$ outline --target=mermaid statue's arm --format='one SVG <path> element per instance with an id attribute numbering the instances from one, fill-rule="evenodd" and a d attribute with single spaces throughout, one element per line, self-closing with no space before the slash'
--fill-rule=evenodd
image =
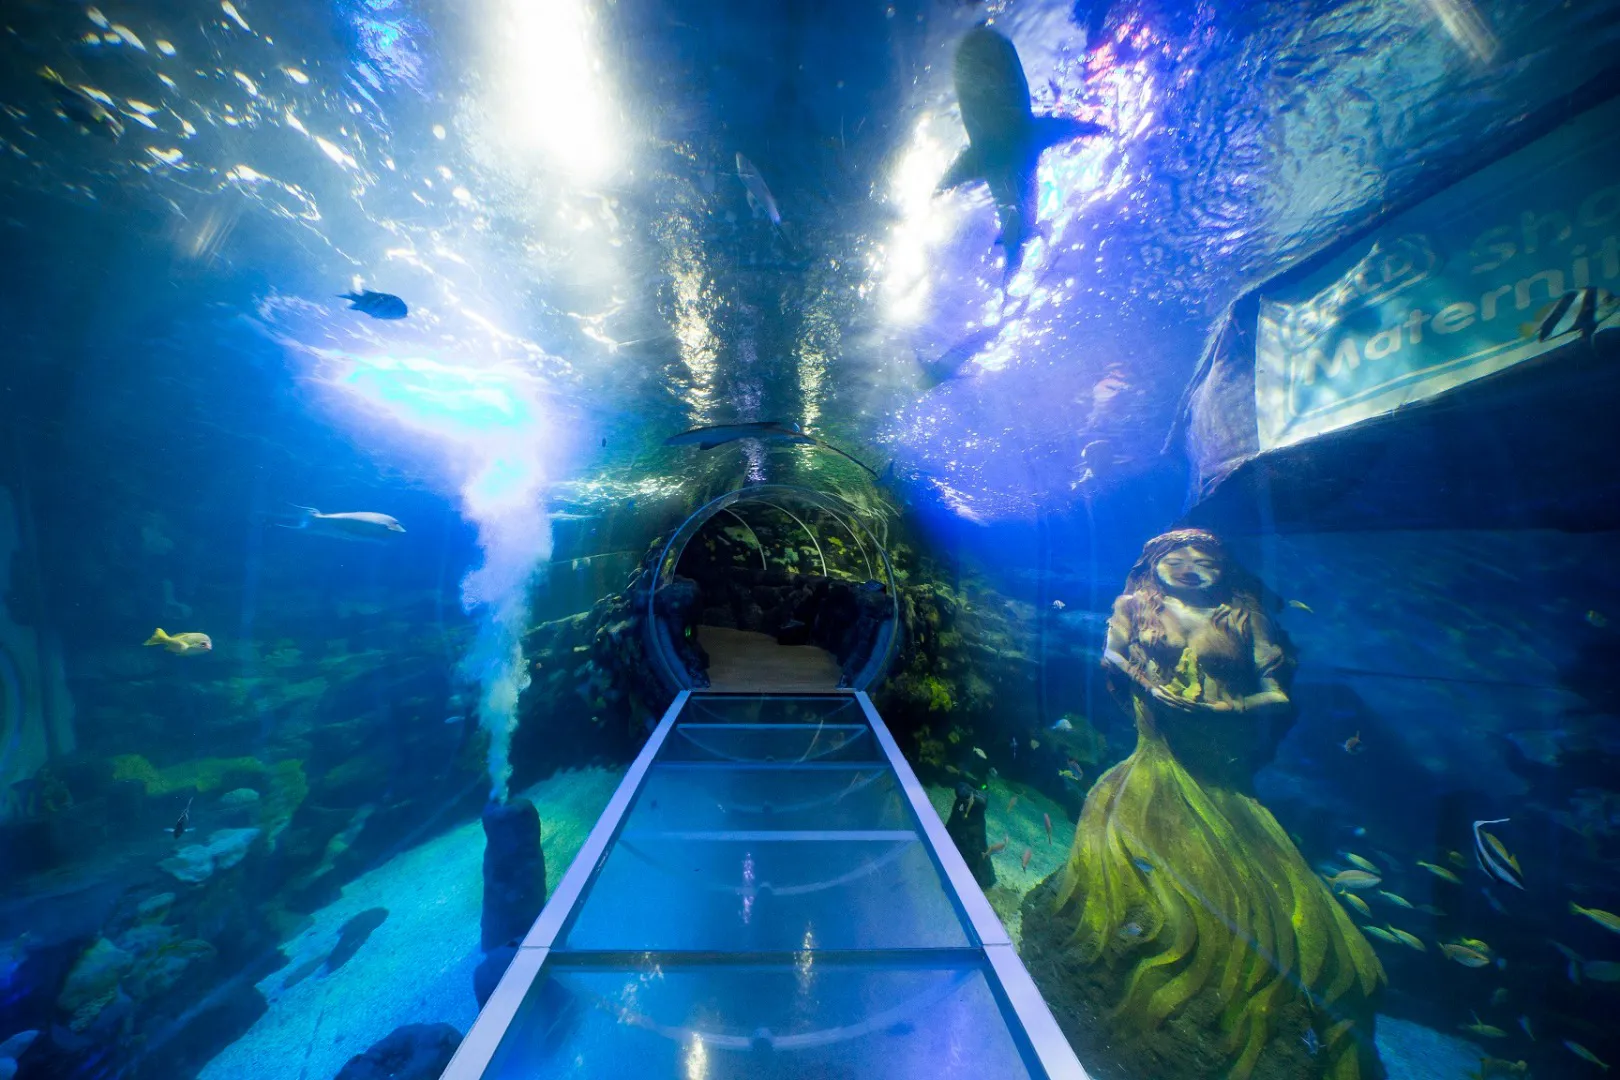
<path id="1" fill-rule="evenodd" d="M 1127 594 L 1116 598 L 1112 615 L 1108 621 L 1105 647 L 1102 658 L 1103 666 L 1111 668 L 1126 677 L 1138 688 L 1150 694 L 1155 686 L 1141 666 L 1131 661 L 1125 654 L 1129 648 L 1134 635 L 1133 598 Z"/>
<path id="2" fill-rule="evenodd" d="M 1288 708 L 1290 700 L 1280 678 L 1287 668 L 1288 660 L 1286 652 L 1274 637 L 1270 620 L 1257 612 L 1249 619 L 1249 628 L 1252 641 L 1254 663 L 1257 675 L 1257 691 L 1241 698 L 1234 704 L 1238 711 L 1267 711 Z"/>

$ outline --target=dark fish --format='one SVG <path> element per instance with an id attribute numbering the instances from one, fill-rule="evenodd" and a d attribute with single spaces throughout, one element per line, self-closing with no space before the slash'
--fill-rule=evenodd
<path id="1" fill-rule="evenodd" d="M 357 310 L 378 320 L 395 320 L 404 319 L 410 313 L 406 304 L 400 297 L 390 294 L 363 289 L 359 294 L 351 293 L 340 294 L 342 298 L 351 301 L 350 310 Z"/>
<path id="2" fill-rule="evenodd" d="M 67 84 L 54 75 L 41 73 L 41 77 L 56 96 L 58 108 L 62 115 L 92 132 L 115 141 L 123 135 L 124 125 L 104 104 L 80 90 Z"/>
<path id="3" fill-rule="evenodd" d="M 351 959 L 371 935 L 386 919 L 389 913 L 387 909 L 379 907 L 365 910 L 350 918 L 339 931 L 339 940 L 325 961 L 324 971 L 329 973 L 337 970 Z"/>
<path id="4" fill-rule="evenodd" d="M 188 801 L 188 802 L 174 825 L 172 832 L 173 837 L 178 839 L 186 832 L 189 827 L 189 813 L 194 797 Z"/>
<path id="5" fill-rule="evenodd" d="M 295 967 L 285 976 L 281 986 L 283 990 L 289 989 L 315 973 L 322 966 L 326 958 L 321 956 L 317 956 L 307 960 Z"/>
<path id="6" fill-rule="evenodd" d="M 955 344 L 936 360 L 926 361 L 918 354 L 918 362 L 922 372 L 922 383 L 925 390 L 933 389 L 944 382 L 957 378 L 967 366 L 1002 330 L 1001 324 L 977 329 Z"/>
<path id="7" fill-rule="evenodd" d="M 1615 298 L 1598 287 L 1586 287 L 1561 294 L 1537 328 L 1536 339 L 1543 342 L 1566 333 L 1575 333 L 1583 340 L 1590 340 L 1596 331 L 1600 308 L 1614 308 Z M 1574 310 L 1573 318 L 1562 330 L 1558 329 Z"/>
<path id="8" fill-rule="evenodd" d="M 1131 860 L 1133 865 L 1144 874 L 1149 874 L 1153 872 L 1155 868 L 1153 864 L 1144 858 L 1136 857 Z"/>
<path id="9" fill-rule="evenodd" d="M 822 439 L 804 432 L 797 423 L 774 420 L 709 426 L 687 431 L 665 439 L 665 446 L 695 445 L 701 450 L 709 450 L 731 442 L 747 439 L 819 446 L 849 460 L 876 478 L 878 474 L 864 463 Z"/>
<path id="10" fill-rule="evenodd" d="M 1037 204 L 1036 171 L 1042 151 L 1062 143 L 1107 131 L 1099 124 L 1060 116 L 1036 116 L 1032 113 L 1027 78 L 1011 40 L 983 25 L 969 32 L 957 48 L 953 69 L 954 83 L 969 144 L 937 186 L 941 192 L 978 179 L 986 182 L 994 199 L 1001 228 L 999 240 L 1006 255 L 1004 280 L 1017 271 L 1025 242 L 1034 228 Z"/>
<path id="11" fill-rule="evenodd" d="M 1521 873 L 1516 862 L 1496 838 L 1483 830 L 1483 826 L 1496 823 L 1506 823 L 1511 819 L 1492 819 L 1473 822 L 1474 849 L 1477 863 L 1488 876 L 1518 889 L 1524 889 Z"/>
<path id="12" fill-rule="evenodd" d="M 1314 1057 L 1318 1052 L 1320 1048 L 1319 1038 L 1314 1028 L 1309 1028 L 1301 1038 L 1302 1043 L 1309 1054 Z"/>

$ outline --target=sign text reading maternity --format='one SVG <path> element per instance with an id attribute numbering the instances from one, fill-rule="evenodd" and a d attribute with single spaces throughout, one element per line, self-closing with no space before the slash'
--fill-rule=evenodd
<path id="1" fill-rule="evenodd" d="M 1620 101 L 1609 102 L 1390 221 L 1372 237 L 1286 289 L 1262 295 L 1257 341 L 1256 399 L 1261 449 L 1283 446 L 1355 423 L 1525 361 L 1564 342 L 1537 340 L 1538 315 L 1567 290 L 1591 287 L 1620 290 L 1620 179 L 1612 168 L 1620 145 Z"/>

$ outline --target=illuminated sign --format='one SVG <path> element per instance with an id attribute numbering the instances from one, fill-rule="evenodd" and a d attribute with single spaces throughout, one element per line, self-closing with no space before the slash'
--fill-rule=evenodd
<path id="1" fill-rule="evenodd" d="M 1620 182 L 1613 165 L 1620 157 L 1620 99 L 1600 106 L 1388 222 L 1367 239 L 1303 278 L 1260 297 L 1255 389 L 1260 449 L 1282 447 L 1417 402 L 1567 344 L 1571 319 L 1557 318 L 1545 341 L 1539 331 L 1556 300 L 1570 290 L 1598 288 L 1598 318 L 1614 318 L 1615 305 L 1608 293 L 1620 288 Z"/>

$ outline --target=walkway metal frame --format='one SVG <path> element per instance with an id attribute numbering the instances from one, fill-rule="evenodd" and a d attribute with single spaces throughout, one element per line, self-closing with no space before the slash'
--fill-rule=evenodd
<path id="1" fill-rule="evenodd" d="M 899 781 L 954 905 L 965 915 L 987 961 L 992 988 L 1003 996 L 1040 1068 L 1049 1080 L 1089 1080 L 1085 1072 L 1018 956 L 1007 933 L 972 876 L 921 785 L 865 692 L 838 691 L 817 694 L 797 693 L 781 697 L 853 697 Z M 679 693 L 630 767 L 607 806 L 452 1059 L 440 1080 L 480 1080 L 589 884 L 603 863 L 649 770 L 691 698 L 761 698 L 774 695 L 687 690 Z"/>

